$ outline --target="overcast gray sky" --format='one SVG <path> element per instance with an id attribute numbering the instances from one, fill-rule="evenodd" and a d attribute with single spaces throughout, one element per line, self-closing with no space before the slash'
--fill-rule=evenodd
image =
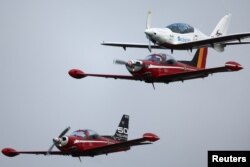
<path id="1" fill-rule="evenodd" d="M 81 80 L 76 80 L 68 76 L 67 71 L 72 68 L 80 68 L 87 72 L 96 73 L 121 74 L 129 74 L 124 67 L 113 64 L 113 59 L 122 59 L 143 58 L 149 54 L 148 49 L 129 49 L 125 52 L 120 48 L 100 46 L 101 41 L 147 42 L 144 33 L 148 9 L 152 11 L 152 27 L 163 27 L 174 22 L 185 22 L 198 28 L 206 34 L 210 34 L 217 23 L 225 14 L 232 13 L 232 18 L 228 33 L 250 32 L 250 21 L 249 0 L 214 0 L 210 1 L 190 0 L 177 0 L 173 1 L 161 0 L 139 1 L 140 0 L 126 1 L 108 0 L 104 1 L 58 0 L 0 0 L 0 72 L 1 76 L 0 91 L 0 127 L 1 137 L 0 148 L 11 147 L 21 150 L 47 150 L 52 143 L 52 138 L 56 136 L 67 126 L 72 126 L 71 131 L 82 128 L 90 128 L 102 134 L 113 134 L 122 115 L 130 114 L 130 128 L 129 139 L 140 137 L 145 132 L 154 132 L 162 139 L 150 146 L 133 147 L 130 151 L 91 158 L 84 158 L 82 165 L 77 158 L 58 156 L 51 156 L 21 155 L 11 159 L 0 154 L 0 166 L 81 166 L 118 166 L 122 167 L 135 166 L 169 166 L 174 167 L 187 166 L 198 167 L 207 165 L 207 150 L 250 150 L 249 120 L 250 78 L 250 46 L 237 46 L 227 47 L 223 54 L 210 49 L 206 67 L 222 66 L 226 61 L 233 60 L 239 62 L 245 68 L 241 71 L 232 73 L 216 74 L 207 78 L 169 84 L 156 84 L 155 92 L 151 85 L 141 82 L 94 78 L 88 78 Z M 174 56 L 178 59 L 192 59 L 191 54 L 185 51 L 175 51 Z M 160 52 L 171 53 L 167 49 L 154 52 Z"/>

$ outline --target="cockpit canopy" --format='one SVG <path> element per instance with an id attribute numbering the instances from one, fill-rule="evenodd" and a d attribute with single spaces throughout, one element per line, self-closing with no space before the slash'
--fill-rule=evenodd
<path id="1" fill-rule="evenodd" d="M 160 64 L 169 64 L 171 65 L 176 64 L 176 60 L 170 55 L 168 55 L 163 53 L 159 53 L 157 54 L 153 54 L 149 55 L 144 59 L 146 60 L 154 62 Z"/>
<path id="2" fill-rule="evenodd" d="M 85 130 L 79 130 L 75 131 L 70 135 L 74 136 L 81 137 L 84 139 L 94 139 L 99 138 L 99 137 L 98 133 L 92 130 L 88 129 L 83 129 Z"/>
<path id="3" fill-rule="evenodd" d="M 183 23 L 176 23 L 172 24 L 166 27 L 167 28 L 168 28 L 173 32 L 183 34 L 187 33 L 191 33 L 194 32 L 194 28 L 191 26 L 187 24 Z"/>

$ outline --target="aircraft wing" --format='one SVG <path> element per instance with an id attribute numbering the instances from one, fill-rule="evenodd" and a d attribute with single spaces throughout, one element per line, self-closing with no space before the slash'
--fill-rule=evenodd
<path id="1" fill-rule="evenodd" d="M 44 155 L 48 155 L 48 152 L 49 151 L 16 151 L 15 149 L 11 148 L 4 148 L 2 151 L 3 154 L 7 156 L 12 157 L 16 156 L 20 154 L 30 154 L 41 155 L 39 154 Z M 49 154 L 50 155 L 69 155 L 69 154 L 59 151 L 51 151 Z"/>
<path id="2" fill-rule="evenodd" d="M 92 149 L 87 150 L 79 154 L 83 156 L 94 156 L 102 154 L 106 154 L 114 152 L 124 151 L 129 150 L 131 146 L 135 146 L 142 145 L 152 144 L 152 142 L 159 140 L 159 137 L 154 134 L 150 133 L 145 133 L 142 138 L 134 139 L 135 140 L 130 140 L 123 142 L 112 144 L 101 147 L 99 147 Z"/>
<path id="3" fill-rule="evenodd" d="M 242 39 L 248 38 L 250 37 L 250 33 L 243 33 L 239 34 L 234 34 L 222 36 L 210 38 L 207 39 L 194 41 L 180 44 L 166 46 L 164 47 L 168 47 L 171 49 L 178 49 L 183 50 L 195 48 L 208 47 L 212 47 L 216 44 L 221 44 L 225 46 L 230 45 L 231 45 L 250 44 L 250 42 L 241 42 Z M 239 41 L 237 42 L 231 42 L 233 41 Z"/>
<path id="4" fill-rule="evenodd" d="M 116 75 L 102 74 L 85 74 L 85 76 L 99 77 L 106 78 L 120 79 L 133 80 L 141 80 L 138 78 L 136 78 L 132 76 L 122 75 Z"/>
<path id="5" fill-rule="evenodd" d="M 241 70 L 243 67 L 239 64 L 235 62 L 227 62 L 225 66 L 212 68 L 205 69 L 194 71 L 182 73 L 169 75 L 158 77 L 160 78 L 153 79 L 154 82 L 163 82 L 168 83 L 172 82 L 181 81 L 198 78 L 202 78 L 206 77 L 210 74 L 224 72 L 228 72 Z"/>
<path id="6" fill-rule="evenodd" d="M 70 76 L 74 78 L 79 79 L 89 76 L 96 77 L 108 78 L 119 79 L 134 80 L 140 80 L 138 81 L 142 80 L 141 81 L 144 79 L 140 78 L 127 75 L 118 75 L 102 74 L 94 74 L 86 73 L 78 69 L 72 69 L 68 72 Z"/>
<path id="7" fill-rule="evenodd" d="M 245 32 L 247 33 L 241 33 L 228 35 L 216 37 L 208 38 L 209 39 L 200 40 L 189 42 L 178 44 L 171 44 L 167 43 L 161 44 L 157 44 L 151 45 L 151 48 L 158 49 L 163 49 L 180 50 L 184 50 L 195 49 L 205 47 L 214 47 L 215 44 L 220 44 L 225 46 L 229 45 L 233 45 L 250 44 L 250 42 L 242 42 L 240 41 L 244 39 L 250 37 L 250 32 Z M 102 45 L 110 46 L 123 47 L 125 50 L 127 47 L 136 48 L 148 48 L 149 46 L 148 44 L 138 43 L 128 43 L 110 42 L 103 42 Z M 232 42 L 234 41 L 239 41 L 237 42 Z"/>
<path id="8" fill-rule="evenodd" d="M 48 151 L 17 151 L 18 154 L 34 154 L 39 155 L 39 154 L 43 155 L 47 155 L 48 153 Z M 52 151 L 48 154 L 51 155 L 70 155 L 65 153 L 64 153 L 60 151 Z"/>
<path id="9" fill-rule="evenodd" d="M 108 46 L 110 46 L 123 47 L 124 49 L 125 51 L 127 47 L 132 48 L 149 48 L 149 44 L 143 43 L 130 43 L 114 42 L 104 42 L 100 44 Z M 151 48 L 156 49 L 166 49 L 165 47 L 157 45 L 152 44 L 151 47 Z"/>

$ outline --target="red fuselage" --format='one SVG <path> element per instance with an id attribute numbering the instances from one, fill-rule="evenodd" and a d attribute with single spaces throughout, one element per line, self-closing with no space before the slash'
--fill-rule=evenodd
<path id="1" fill-rule="evenodd" d="M 57 146 L 57 148 L 63 152 L 72 154 L 72 156 L 77 156 L 82 155 L 81 153 L 85 151 L 93 149 L 99 147 L 101 147 L 112 144 L 118 143 L 120 142 L 111 138 L 99 136 L 96 138 L 89 137 L 83 138 L 79 136 L 67 136 L 67 144 L 63 146 Z M 117 149 L 112 151 L 112 152 L 123 151 L 130 149 L 128 148 L 126 149 Z"/>
<path id="2" fill-rule="evenodd" d="M 153 79 L 158 78 L 162 76 L 170 75 L 175 74 L 186 72 L 199 70 L 200 69 L 178 62 L 177 62 L 174 64 L 170 64 L 160 63 L 144 60 L 140 62 L 142 62 L 142 67 L 140 70 L 136 71 L 136 70 L 134 71 L 127 67 L 128 70 L 133 76 L 141 78 L 148 78 L 150 82 L 151 77 Z"/>

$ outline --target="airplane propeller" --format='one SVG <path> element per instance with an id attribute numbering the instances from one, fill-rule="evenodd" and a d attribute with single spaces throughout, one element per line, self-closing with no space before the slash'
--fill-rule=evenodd
<path id="1" fill-rule="evenodd" d="M 151 11 L 149 11 L 148 14 L 146 24 L 146 28 L 145 32 L 149 29 L 151 28 Z M 146 34 L 146 36 L 148 40 L 149 44 L 148 42 L 148 49 L 150 53 L 151 51 L 151 41 L 150 37 Z"/>
<path id="2" fill-rule="evenodd" d="M 134 72 L 140 70 L 143 66 L 143 62 L 139 60 L 129 60 L 128 62 L 121 60 L 114 60 L 114 63 L 117 64 L 121 65 L 125 65 L 129 70 Z"/>
<path id="3" fill-rule="evenodd" d="M 59 138 L 63 137 L 70 129 L 70 127 L 68 127 L 62 131 L 58 137 Z M 56 144 L 54 140 L 53 139 L 53 143 L 47 152 L 47 155 L 49 155 L 55 145 Z"/>
<path id="4" fill-rule="evenodd" d="M 151 42 L 149 38 L 148 43 L 149 41 L 148 49 L 150 53 L 152 49 L 151 48 Z"/>
<path id="5" fill-rule="evenodd" d="M 148 11 L 148 15 L 146 25 L 146 29 L 147 29 L 151 28 L 151 11 Z"/>
<path id="6" fill-rule="evenodd" d="M 122 60 L 116 59 L 115 61 L 114 59 L 114 64 L 125 65 L 129 64 L 127 62 Z"/>

